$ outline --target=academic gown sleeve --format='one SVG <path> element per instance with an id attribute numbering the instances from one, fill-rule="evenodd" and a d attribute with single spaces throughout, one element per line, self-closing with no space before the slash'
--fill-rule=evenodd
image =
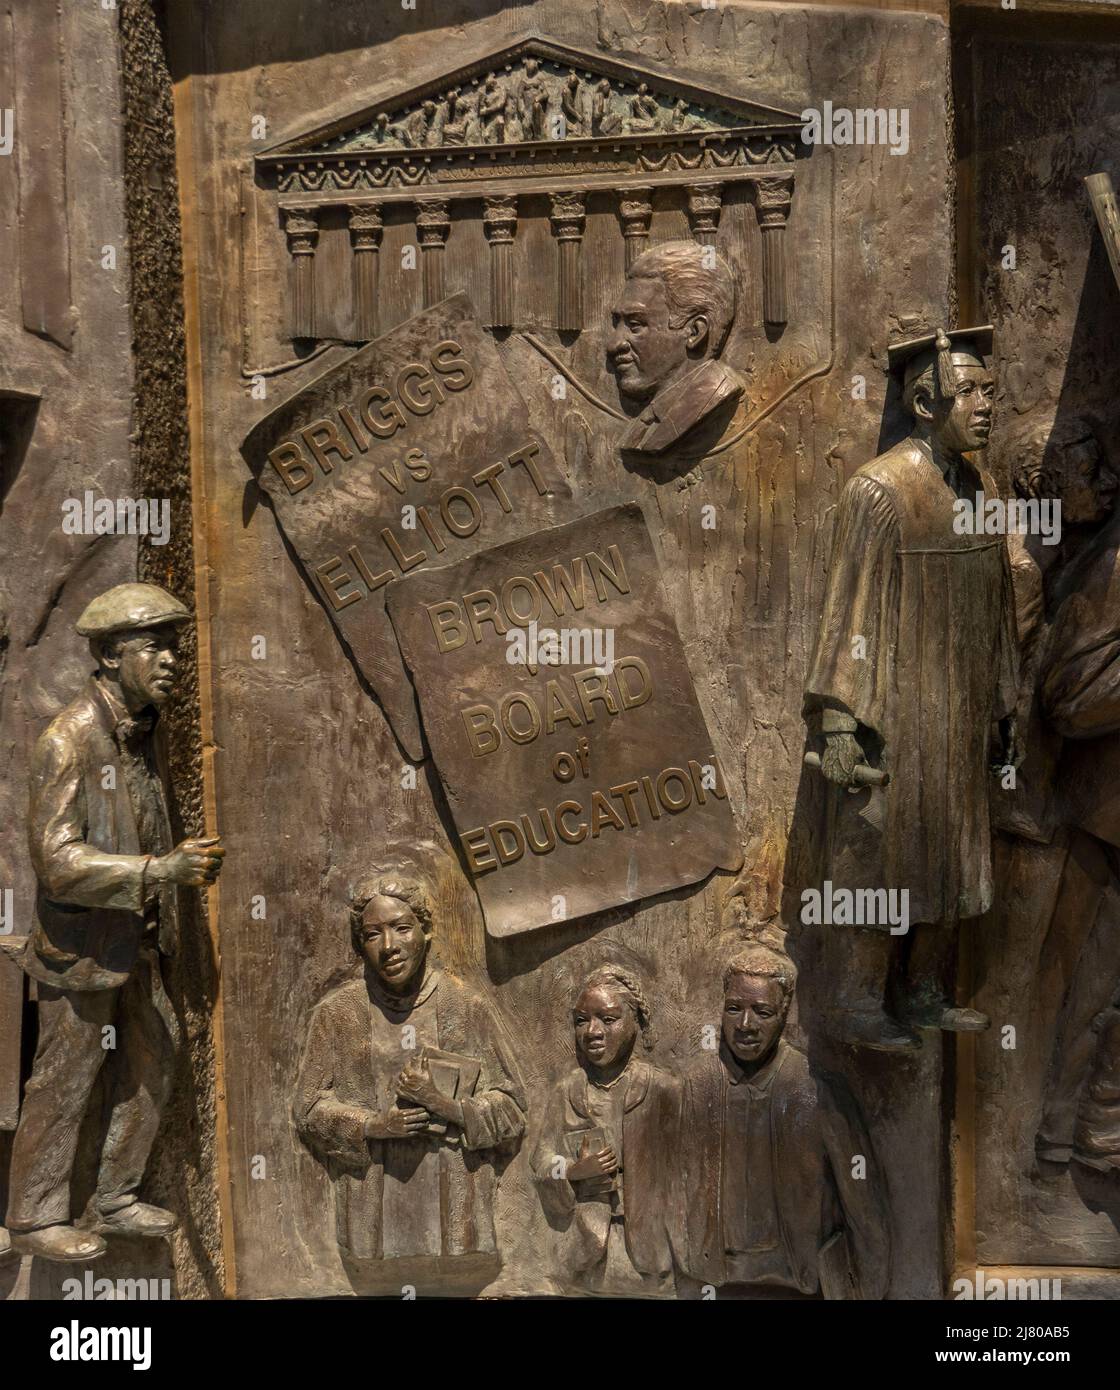
<path id="1" fill-rule="evenodd" d="M 561 1082 L 551 1090 L 543 1120 L 531 1153 L 530 1167 L 542 1206 L 550 1226 L 557 1230 L 566 1230 L 570 1224 L 576 1208 L 576 1194 L 572 1183 L 565 1177 L 558 1175 L 564 1172 L 565 1165 L 556 1161 L 567 1157 L 561 1152 L 565 1127 L 566 1082 Z"/>
<path id="2" fill-rule="evenodd" d="M 805 715 L 823 707 L 842 708 L 882 739 L 887 737 L 885 725 L 897 633 L 899 523 L 889 496 L 876 480 L 857 474 L 847 483 L 839 503 L 827 586 L 816 651 L 805 693 Z"/>
<path id="3" fill-rule="evenodd" d="M 482 1068 L 474 1095 L 462 1099 L 462 1144 L 468 1150 L 486 1150 L 513 1147 L 524 1133 L 526 1104 L 524 1088 L 511 1041 L 499 1018 L 480 1000 L 474 1008 L 476 1034 L 479 1039 Z"/>
<path id="4" fill-rule="evenodd" d="M 1020 607 L 1020 598 L 1013 569 L 1013 558 L 1006 539 L 1000 548 L 1002 574 L 1000 619 L 998 640 L 999 648 L 995 655 L 996 683 L 992 707 L 993 719 L 1000 720 L 1015 714 L 1020 702 L 1020 683 L 1023 654 L 1021 633 L 1027 630 L 1025 623 L 1036 621 L 1028 607 L 1024 612 Z M 983 473 L 985 491 L 991 496 L 997 495 L 996 485 L 989 474 Z"/>
<path id="5" fill-rule="evenodd" d="M 364 1134 L 364 1125 L 369 1113 L 360 1106 L 344 1103 L 336 1099 L 333 1091 L 335 1064 L 333 1038 L 335 1031 L 329 1010 L 319 1005 L 313 1012 L 299 1067 L 293 1113 L 298 1132 L 306 1145 L 321 1158 L 359 1175 L 365 1172 L 370 1160 L 369 1146 Z"/>

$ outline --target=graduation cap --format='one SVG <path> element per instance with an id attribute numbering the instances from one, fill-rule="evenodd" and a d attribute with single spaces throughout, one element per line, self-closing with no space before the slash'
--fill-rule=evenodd
<path id="1" fill-rule="evenodd" d="M 991 355 L 993 344 L 993 325 L 947 330 L 943 328 L 888 346 L 888 368 L 893 371 L 903 368 L 903 386 L 908 385 L 929 366 L 928 355 L 935 354 L 939 393 L 943 396 L 950 396 L 958 384 L 956 366 L 952 361 L 953 351 L 970 353 L 980 360 Z"/>

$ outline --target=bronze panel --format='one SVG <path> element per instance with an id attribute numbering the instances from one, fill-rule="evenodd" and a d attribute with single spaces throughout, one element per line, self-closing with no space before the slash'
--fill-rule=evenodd
<path id="1" fill-rule="evenodd" d="M 608 509 L 387 586 L 387 607 L 416 687 L 428 739 L 491 934 L 505 936 L 566 921 L 704 880 L 716 867 L 735 868 L 740 857 L 734 816 L 639 505 Z"/>

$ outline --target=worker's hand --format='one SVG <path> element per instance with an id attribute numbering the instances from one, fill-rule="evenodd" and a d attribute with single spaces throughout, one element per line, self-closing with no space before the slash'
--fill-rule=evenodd
<path id="1" fill-rule="evenodd" d="M 149 878 L 158 883 L 173 883 L 182 886 L 205 887 L 214 883 L 218 877 L 226 851 L 220 844 L 220 836 L 185 840 L 167 855 L 152 859 L 148 869 Z"/>

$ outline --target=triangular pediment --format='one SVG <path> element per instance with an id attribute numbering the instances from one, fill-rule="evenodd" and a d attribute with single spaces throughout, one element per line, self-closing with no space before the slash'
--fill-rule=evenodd
<path id="1" fill-rule="evenodd" d="M 272 148 L 262 158 L 264 162 L 369 153 L 389 155 L 411 151 L 440 152 L 606 140 L 646 143 L 694 139 L 734 132 L 789 129 L 801 124 L 798 114 L 628 62 L 530 36 L 344 117 Z"/>

